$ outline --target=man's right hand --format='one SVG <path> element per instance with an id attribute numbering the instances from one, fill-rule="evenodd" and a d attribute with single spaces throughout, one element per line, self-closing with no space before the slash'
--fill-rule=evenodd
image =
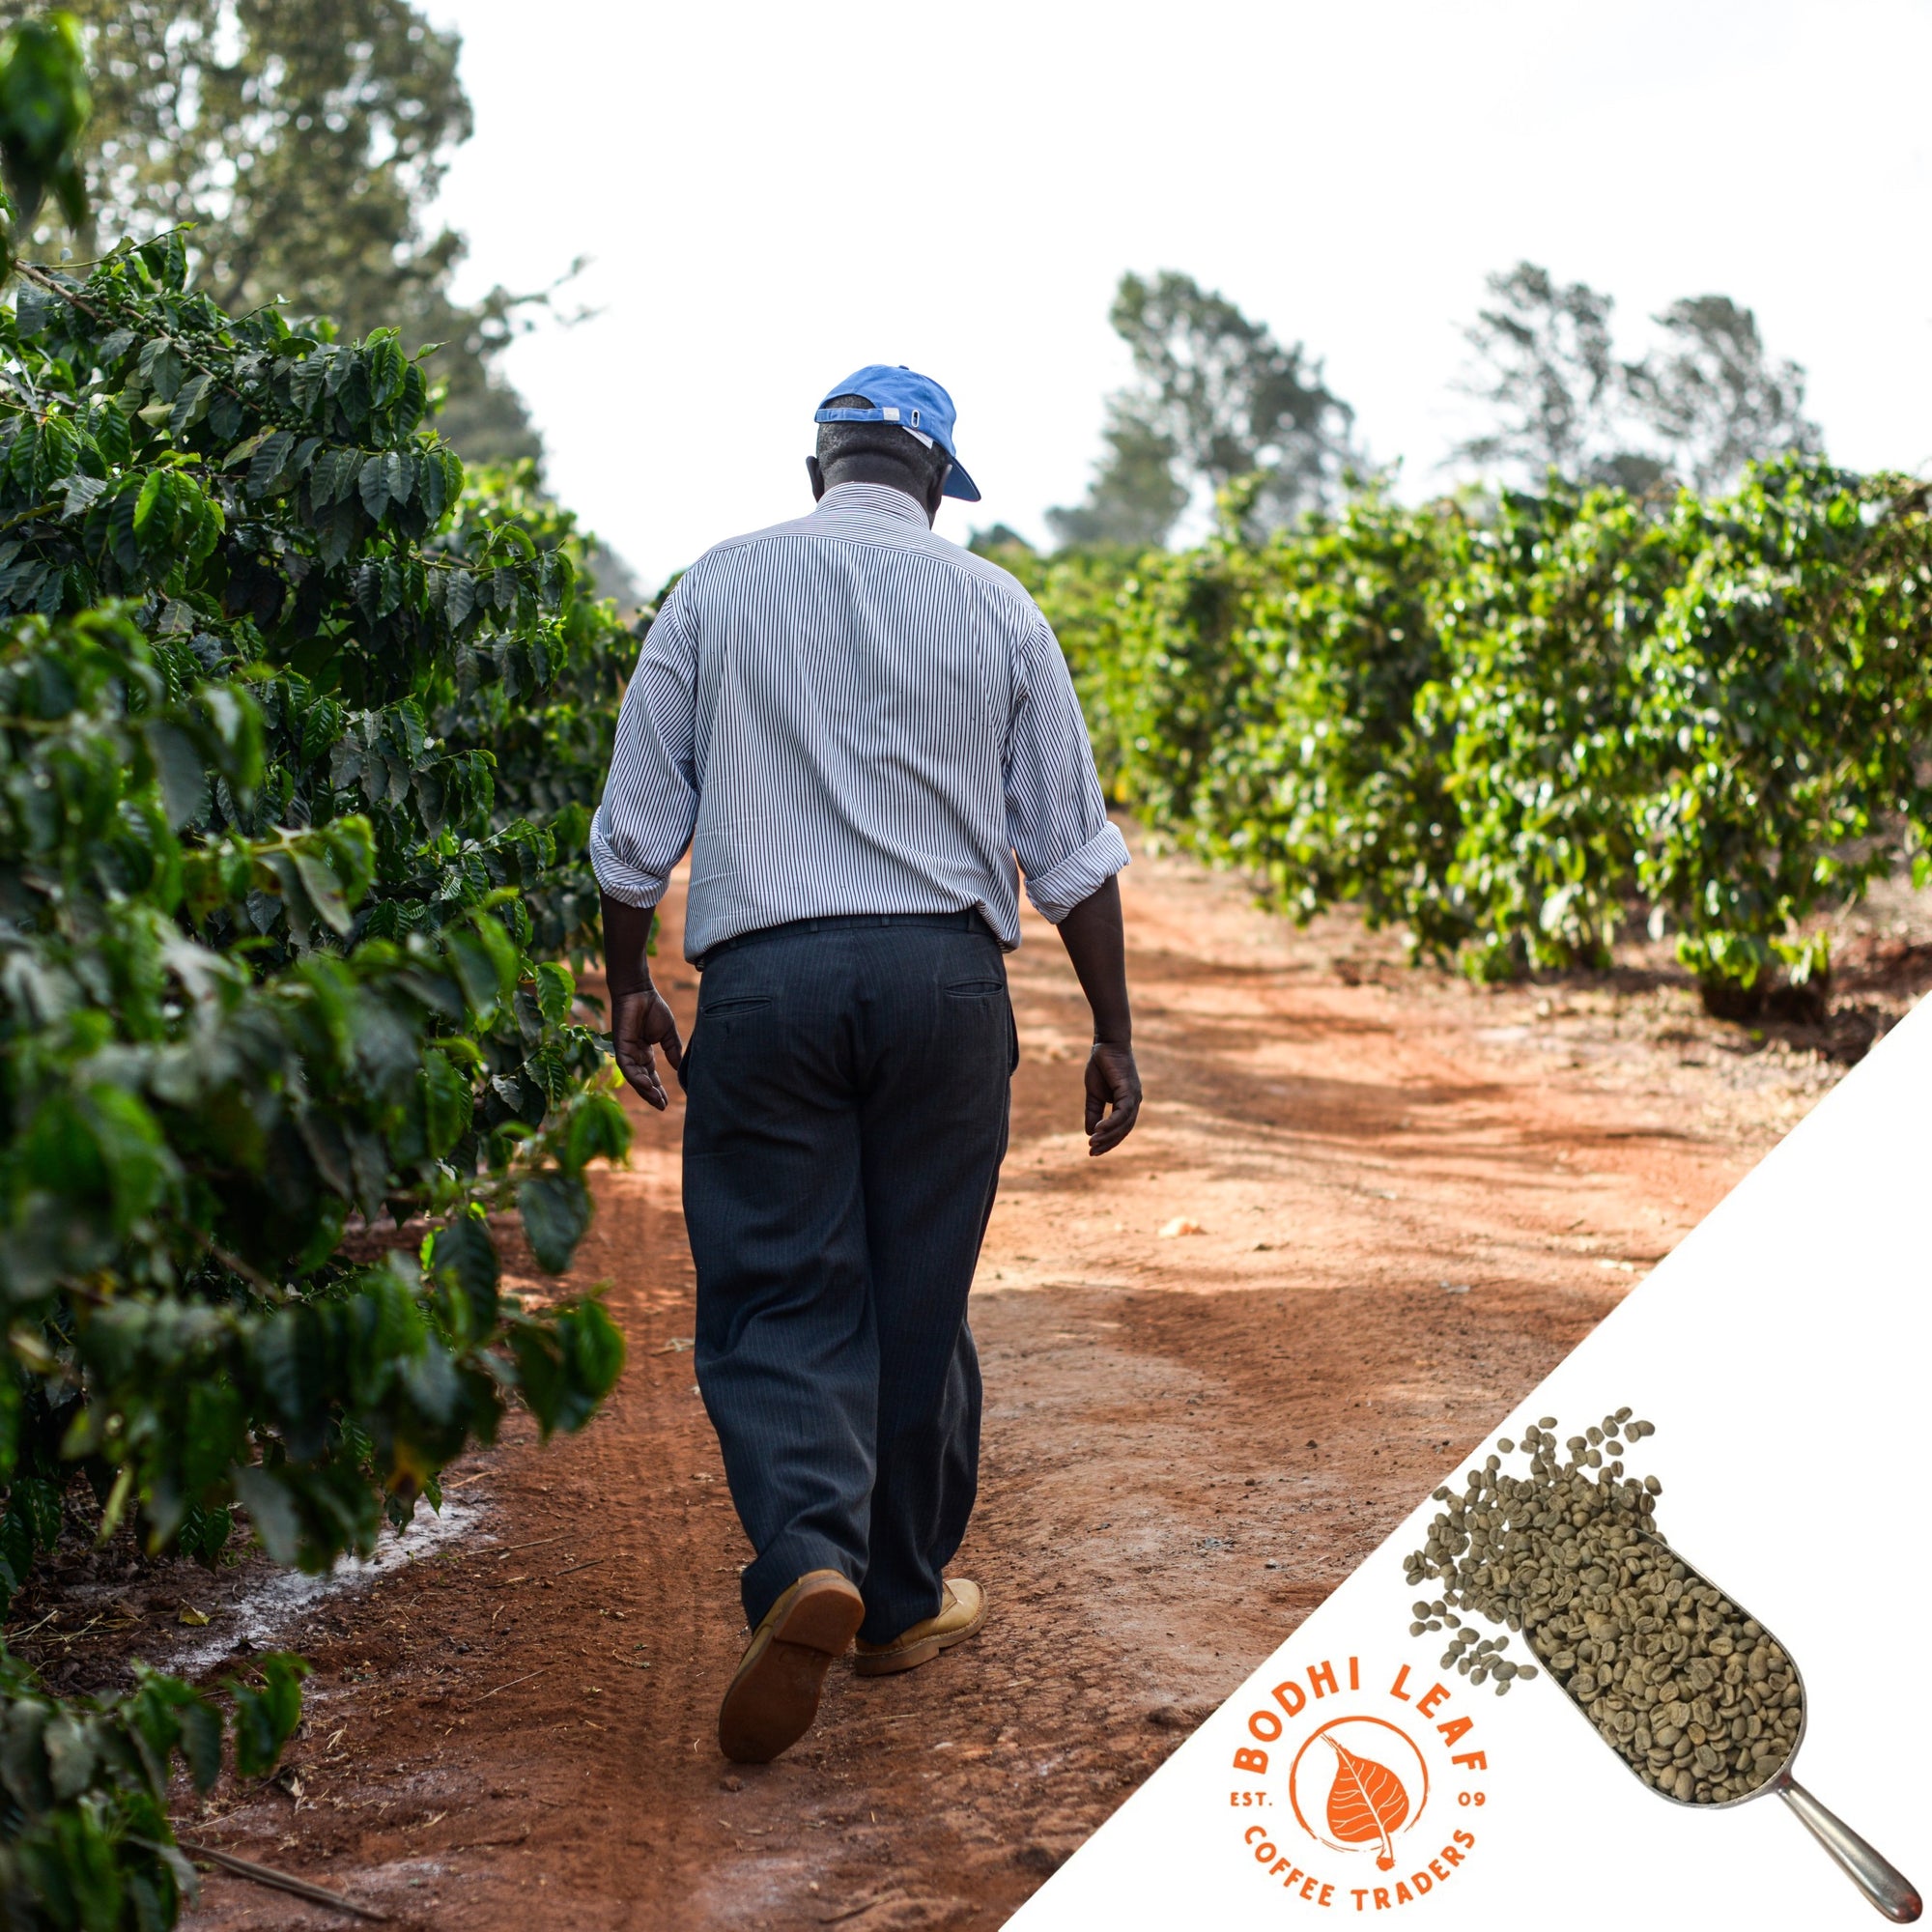
<path id="1" fill-rule="evenodd" d="M 630 1087 L 654 1108 L 662 1112 L 668 1107 L 668 1097 L 657 1068 L 653 1048 L 660 1046 L 673 1070 L 682 1066 L 683 1045 L 672 1010 L 653 984 L 612 997 L 612 1042 L 619 1068 Z"/>
<path id="2" fill-rule="evenodd" d="M 1102 1155 L 1123 1141 L 1135 1124 L 1142 1100 L 1142 1087 L 1131 1046 L 1095 1040 L 1085 1072 L 1085 1124 L 1092 1155 Z"/>

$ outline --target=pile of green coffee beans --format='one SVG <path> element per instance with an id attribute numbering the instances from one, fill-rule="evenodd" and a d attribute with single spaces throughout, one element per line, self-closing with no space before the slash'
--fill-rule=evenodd
<path id="1" fill-rule="evenodd" d="M 1481 1639 L 1454 1612 L 1472 1611 L 1523 1635 L 1529 1647 L 1644 1782 L 1681 1803 L 1720 1804 L 1746 1796 L 1777 1773 L 1794 1749 L 1804 1716 L 1802 1686 L 1786 1653 L 1759 1625 L 1671 1551 L 1653 1520 L 1660 1482 L 1624 1473 L 1625 1445 L 1655 1433 L 1627 1406 L 1559 1445 L 1554 1417 L 1543 1417 L 1520 1444 L 1529 1463 L 1527 1477 L 1504 1473 L 1502 1459 L 1519 1446 L 1503 1437 L 1458 1494 L 1444 1487 L 1434 1494 L 1446 1507 L 1432 1522 L 1425 1548 L 1406 1559 L 1410 1586 L 1440 1578 L 1442 1597 L 1415 1604 L 1411 1634 L 1446 1628 L 1456 1632 L 1444 1660 L 1477 1684 L 1493 1679 L 1498 1694 L 1536 1670 L 1502 1657 L 1508 1637 Z"/>

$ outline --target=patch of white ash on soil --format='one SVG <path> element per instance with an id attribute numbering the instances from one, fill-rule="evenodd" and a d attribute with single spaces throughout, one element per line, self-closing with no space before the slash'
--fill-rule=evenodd
<path id="1" fill-rule="evenodd" d="M 218 1615 L 219 1629 L 190 1637 L 185 1630 L 180 1645 L 149 1659 L 159 1667 L 192 1679 L 247 1652 L 283 1647 L 296 1628 L 333 1598 L 357 1594 L 413 1563 L 436 1555 L 480 1529 L 495 1512 L 489 1503 L 446 1496 L 440 1514 L 423 1507 L 402 1532 L 386 1527 L 371 1558 L 343 1560 L 323 1574 L 270 1570 L 225 1604 Z"/>

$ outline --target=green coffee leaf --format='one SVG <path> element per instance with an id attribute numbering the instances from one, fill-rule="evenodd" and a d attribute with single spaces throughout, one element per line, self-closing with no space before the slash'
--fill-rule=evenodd
<path id="1" fill-rule="evenodd" d="M 181 1704 L 178 1715 L 182 1753 L 196 1790 L 205 1794 L 220 1776 L 222 1750 L 222 1725 L 219 1713 L 199 1696 L 189 1696 Z"/>
<path id="2" fill-rule="evenodd" d="M 264 437 L 249 459 L 246 487 L 249 496 L 259 498 L 270 495 L 278 488 L 295 444 L 294 433 L 278 428 Z"/>
<path id="3" fill-rule="evenodd" d="M 380 524 L 388 509 L 392 497 L 386 456 L 377 455 L 368 458 L 361 464 L 358 487 L 361 503 L 371 518 Z"/>
<path id="4" fill-rule="evenodd" d="M 165 721 L 154 721 L 145 729 L 146 741 L 161 783 L 169 826 L 176 831 L 200 817 L 206 810 L 210 797 L 208 774 L 198 748 L 187 732 Z"/>
<path id="5" fill-rule="evenodd" d="M 575 997 L 575 979 L 566 966 L 552 962 L 542 962 L 536 968 L 536 978 L 539 1009 L 544 1018 L 554 1026 L 560 1025 L 568 1018 Z"/>
<path id="6" fill-rule="evenodd" d="M 526 1234 L 539 1265 L 551 1274 L 567 1271 L 578 1245 L 589 1226 L 590 1203 L 582 1182 L 573 1175 L 545 1175 L 521 1183 L 516 1196 Z"/>
<path id="7" fill-rule="evenodd" d="M 236 1493 L 248 1514 L 249 1520 L 271 1561 L 290 1567 L 298 1561 L 301 1536 L 300 1519 L 284 1485 L 258 1464 L 235 1468 L 231 1478 Z"/>
<path id="8" fill-rule="evenodd" d="M 18 291 L 15 301 L 15 320 L 17 334 L 25 341 L 41 333 L 60 301 L 56 296 L 31 283 L 25 283 Z"/>
<path id="9" fill-rule="evenodd" d="M 294 865 L 315 912 L 338 934 L 346 936 L 354 927 L 354 916 L 345 898 L 341 885 L 332 869 L 322 860 L 298 849 L 294 855 Z"/>
<path id="10" fill-rule="evenodd" d="M 470 1083 L 443 1052 L 430 1051 L 423 1056 L 421 1072 L 429 1151 L 438 1158 L 449 1152 L 469 1129 L 473 1102 Z"/>
<path id="11" fill-rule="evenodd" d="M 213 373 L 205 371 L 189 378 L 178 392 L 168 419 L 168 428 L 171 436 L 178 437 L 207 413 L 209 401 L 215 380 Z"/>
<path id="12" fill-rule="evenodd" d="M 448 1274 L 468 1302 L 471 1334 L 488 1334 L 497 1318 L 498 1303 L 499 1262 L 487 1229 L 480 1220 L 467 1216 L 439 1231 L 431 1237 L 429 1267 L 434 1274 Z"/>
<path id="13" fill-rule="evenodd" d="M 102 479 L 76 472 L 65 477 L 62 486 L 65 499 L 62 514 L 69 519 L 72 519 L 94 505 L 107 490 L 107 483 Z"/>

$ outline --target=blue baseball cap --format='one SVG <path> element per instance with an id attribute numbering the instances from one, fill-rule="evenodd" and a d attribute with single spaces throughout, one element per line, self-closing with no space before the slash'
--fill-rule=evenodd
<path id="1" fill-rule="evenodd" d="M 867 365 L 829 390 L 815 413 L 815 422 L 891 422 L 928 438 L 942 449 L 952 464 L 943 488 L 943 496 L 972 502 L 980 500 L 980 492 L 958 460 L 953 445 L 955 411 L 951 395 L 936 382 L 902 365 Z M 868 398 L 869 408 L 829 408 L 832 398 L 852 393 Z"/>

